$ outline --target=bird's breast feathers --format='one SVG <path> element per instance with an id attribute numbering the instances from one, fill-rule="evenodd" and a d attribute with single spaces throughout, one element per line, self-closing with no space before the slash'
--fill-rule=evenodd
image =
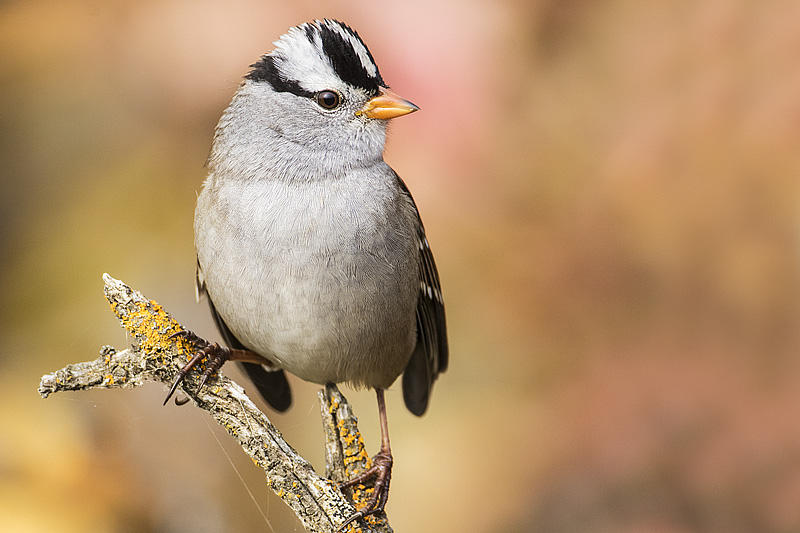
<path id="1" fill-rule="evenodd" d="M 317 182 L 215 180 L 212 174 L 199 197 L 195 225 L 198 261 L 208 294 L 227 325 L 246 346 L 271 358 L 286 369 L 310 381 L 348 381 L 371 386 L 388 386 L 404 367 L 415 343 L 415 310 L 418 287 L 416 213 L 391 179 L 373 171 L 353 174 L 339 178 Z M 379 357 L 388 361 L 382 365 L 369 364 Z"/>

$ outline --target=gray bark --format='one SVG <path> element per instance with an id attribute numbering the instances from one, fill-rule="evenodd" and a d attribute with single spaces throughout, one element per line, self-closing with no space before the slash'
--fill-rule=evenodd
<path id="1" fill-rule="evenodd" d="M 190 372 L 180 388 L 197 406 L 206 411 L 237 441 L 244 451 L 265 471 L 268 485 L 295 513 L 305 528 L 311 532 L 333 532 L 368 500 L 373 488 L 367 486 L 356 486 L 349 501 L 339 489 L 337 483 L 350 478 L 369 467 L 370 461 L 357 426 L 357 420 L 347 400 L 333 384 L 318 392 L 326 441 L 326 478 L 318 475 L 309 463 L 286 442 L 280 432 L 246 395 L 242 387 L 220 373 L 210 379 L 201 390 L 197 390 L 201 368 Z M 105 273 L 104 292 L 112 308 L 131 338 L 131 347 L 119 351 L 110 346 L 102 346 L 99 357 L 93 361 L 74 363 L 42 377 L 38 392 L 45 398 L 54 392 L 83 390 L 94 388 L 135 388 L 150 380 L 170 384 L 196 348 L 181 337 L 170 339 L 170 335 L 185 329 L 158 304 Z M 343 531 L 392 532 L 384 513 L 353 522 Z"/>

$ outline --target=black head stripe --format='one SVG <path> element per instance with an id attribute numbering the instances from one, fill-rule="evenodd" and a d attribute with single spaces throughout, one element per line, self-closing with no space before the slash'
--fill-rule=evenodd
<path id="1" fill-rule="evenodd" d="M 307 24 L 304 24 L 304 30 L 307 38 L 313 45 L 315 42 L 315 26 L 309 23 L 305 23 Z"/>
<path id="2" fill-rule="evenodd" d="M 333 21 L 339 25 L 363 45 L 369 59 L 376 68 L 377 81 L 379 85 L 383 87 L 387 87 L 387 86 L 381 76 L 376 63 L 369 49 L 366 44 L 361 38 L 356 31 L 343 22 Z"/>
<path id="3" fill-rule="evenodd" d="M 312 97 L 314 94 L 302 88 L 297 81 L 284 78 L 279 72 L 275 63 L 276 58 L 269 55 L 264 55 L 259 61 L 251 65 L 252 70 L 244 78 L 258 82 L 268 82 L 276 92 L 287 92 L 304 97 Z"/>
<path id="4" fill-rule="evenodd" d="M 363 88 L 369 95 L 377 95 L 380 87 L 386 87 L 376 65 L 376 73 L 374 77 L 369 75 L 349 40 L 344 37 L 338 32 L 332 29 L 325 23 L 319 23 L 317 27 L 323 47 L 323 51 L 330 61 L 336 74 L 345 82 L 353 86 Z M 338 25 L 363 44 L 369 58 L 374 63 L 371 53 L 356 32 L 343 23 L 335 21 L 325 21 Z"/>

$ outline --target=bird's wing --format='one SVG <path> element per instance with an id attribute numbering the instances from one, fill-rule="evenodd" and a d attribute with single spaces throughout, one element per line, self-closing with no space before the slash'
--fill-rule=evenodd
<path id="1" fill-rule="evenodd" d="M 283 412 L 289 408 L 292 401 L 291 390 L 284 371 L 280 370 L 267 371 L 262 365 L 251 363 L 238 363 L 254 384 L 265 401 L 276 411 Z M 206 289 L 201 267 L 198 260 L 196 271 L 196 295 L 198 303 L 202 294 L 206 295 L 214 321 L 226 345 L 234 349 L 247 349 L 233 334 L 217 311 L 211 298 Z"/>
<path id="2" fill-rule="evenodd" d="M 419 290 L 416 313 L 417 333 L 417 344 L 403 375 L 402 383 L 405 403 L 411 412 L 418 416 L 422 415 L 427 408 L 432 386 L 439 373 L 444 372 L 448 364 L 448 349 L 444 303 L 437 269 L 417 207 L 408 189 L 400 177 L 395 174 L 402 191 L 407 195 L 416 212 L 417 224 L 419 275 Z"/>
<path id="3" fill-rule="evenodd" d="M 196 302 L 199 303 L 202 296 L 206 293 L 206 289 L 205 282 L 199 260 L 197 257 L 196 262 L 195 290 Z"/>

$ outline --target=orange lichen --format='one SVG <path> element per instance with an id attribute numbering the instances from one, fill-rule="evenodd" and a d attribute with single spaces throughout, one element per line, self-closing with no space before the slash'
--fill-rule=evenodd
<path id="1" fill-rule="evenodd" d="M 330 404 L 328 408 L 329 414 L 333 414 L 338 408 L 339 404 L 338 400 L 333 400 Z"/>
<path id="2" fill-rule="evenodd" d="M 140 350 L 148 355 L 162 355 L 162 363 L 168 362 L 163 359 L 164 352 L 172 346 L 177 346 L 179 353 L 186 353 L 189 360 L 194 347 L 185 339 L 181 337 L 170 339 L 170 335 L 183 330 L 180 324 L 165 311 L 163 307 L 154 300 L 145 302 L 135 301 L 123 307 L 117 302 L 111 302 L 111 308 L 120 321 L 127 332 L 135 337 L 138 342 Z"/>
<path id="3" fill-rule="evenodd" d="M 341 441 L 346 451 L 343 459 L 347 475 L 352 477 L 371 467 L 371 459 L 366 451 L 363 439 L 358 429 L 342 419 L 337 419 L 335 423 Z M 358 511 L 365 509 L 374 491 L 373 487 L 367 487 L 362 484 L 358 484 L 351 490 L 351 500 Z M 328 407 L 329 414 L 334 414 L 338 409 L 340 405 L 338 400 L 332 398 Z M 367 521 L 372 525 L 378 525 L 382 521 L 370 516 Z M 347 530 L 353 532 L 362 530 L 359 528 L 354 529 L 352 525 Z"/>

